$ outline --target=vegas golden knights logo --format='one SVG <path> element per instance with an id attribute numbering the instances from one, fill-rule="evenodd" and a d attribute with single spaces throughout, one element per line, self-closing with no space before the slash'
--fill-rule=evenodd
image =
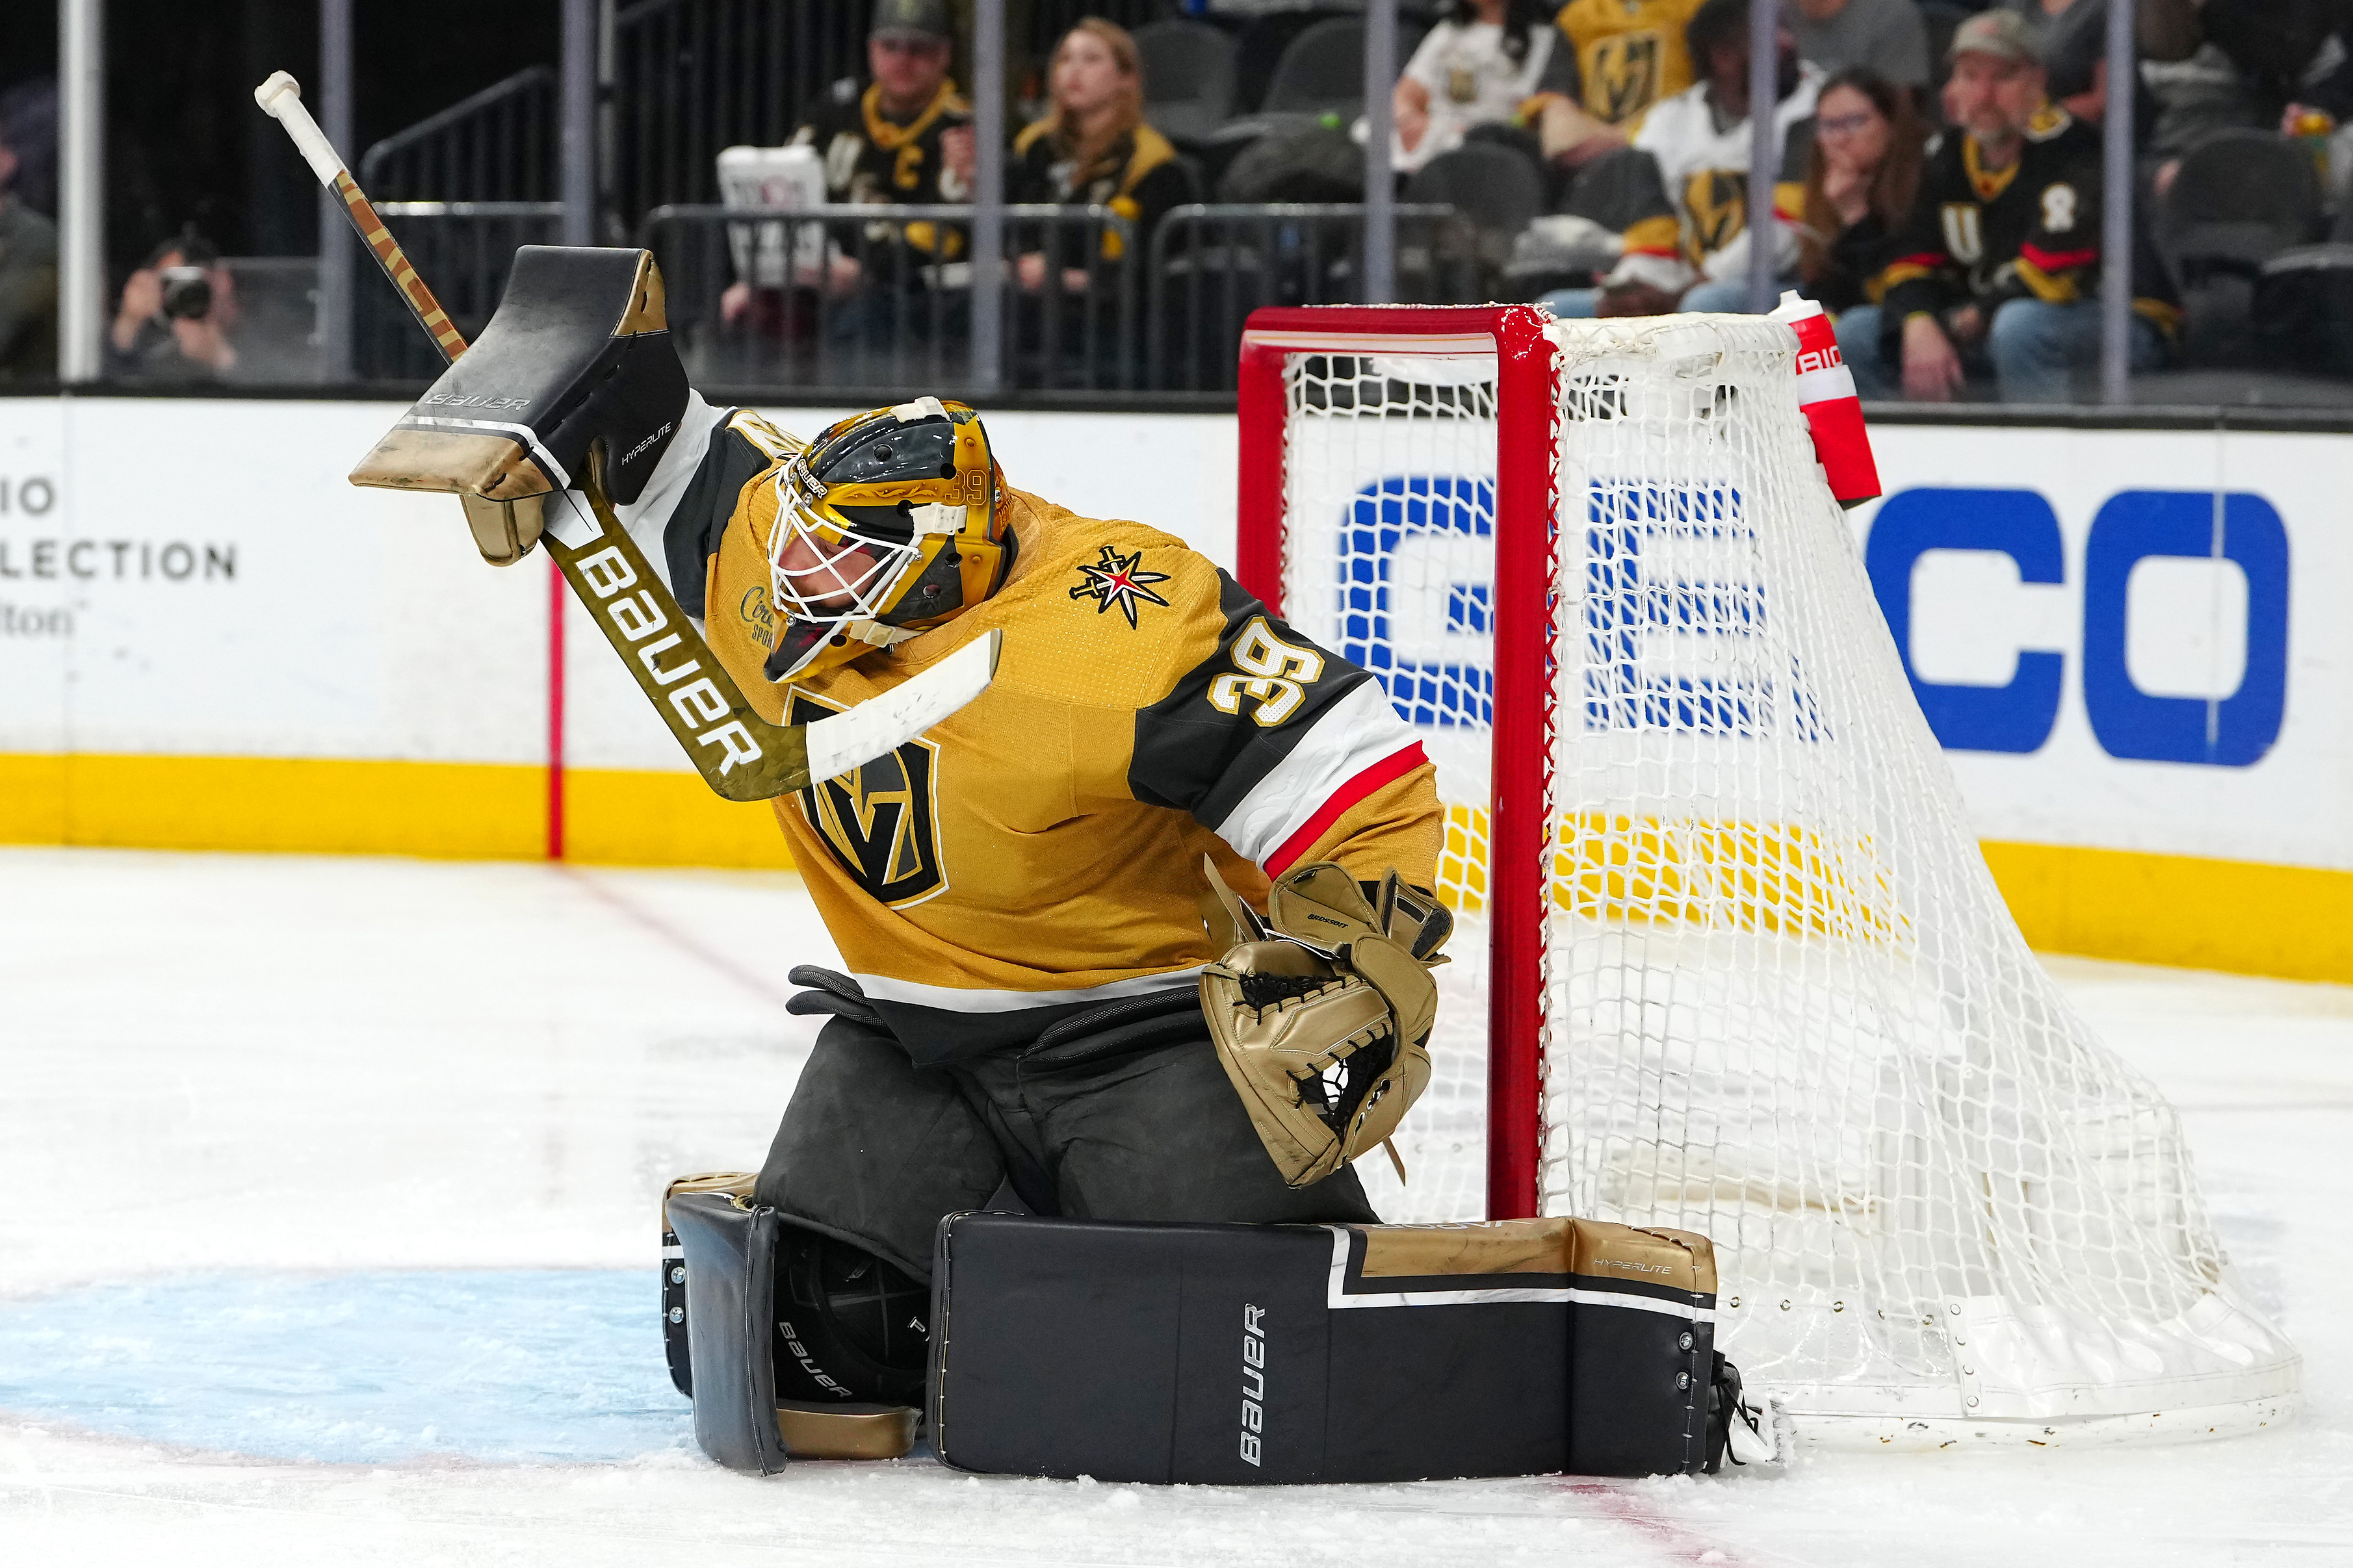
<path id="1" fill-rule="evenodd" d="M 1662 44 L 1657 33 L 1626 32 L 1606 37 L 1594 44 L 1586 73 L 1588 110 L 1608 124 L 1619 124 L 1650 107 L 1659 93 L 1662 68 Z"/>
<path id="2" fill-rule="evenodd" d="M 814 783 L 800 794 L 802 814 L 839 864 L 866 892 L 889 908 L 916 904 L 945 889 L 934 796 L 937 768 L 937 744 L 919 737 L 840 777 Z M 785 721 L 788 723 L 809 723 L 842 710 L 839 706 L 795 690 Z"/>
<path id="3" fill-rule="evenodd" d="M 1691 252 L 1694 261 L 1717 252 L 1736 239 L 1746 226 L 1746 175 L 1720 170 L 1700 170 L 1687 179 L 1684 200 L 1690 221 Z"/>

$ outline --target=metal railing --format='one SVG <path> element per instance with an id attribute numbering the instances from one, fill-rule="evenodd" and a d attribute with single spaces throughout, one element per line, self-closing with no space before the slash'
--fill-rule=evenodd
<path id="1" fill-rule="evenodd" d="M 613 163 L 608 173 L 612 200 L 626 222 L 663 205 L 708 202 L 717 198 L 715 155 L 730 144 L 783 144 L 834 80 L 864 74 L 865 35 L 871 5 L 862 0 L 644 0 L 621 11 L 615 19 Z"/>
<path id="2" fill-rule="evenodd" d="M 417 200 L 485 202 L 538 202 L 557 197 L 556 122 L 558 79 L 554 67 L 533 65 L 370 147 L 362 157 L 359 177 L 362 186 L 376 202 Z"/>
<path id="3" fill-rule="evenodd" d="M 818 205 L 773 216 L 712 205 L 668 205 L 647 215 L 640 239 L 662 266 L 672 332 L 696 384 L 746 388 L 850 388 L 901 395 L 909 386 L 963 388 L 972 382 L 972 268 L 965 258 L 968 205 Z M 1015 205 L 1005 209 L 1006 300 L 1003 363 L 1011 385 L 1026 390 L 1126 390 L 1137 385 L 1141 353 L 1139 259 L 1132 226 L 1107 208 Z"/>
<path id="4" fill-rule="evenodd" d="M 612 98 L 615 117 L 609 192 L 613 207 L 628 224 L 659 206 L 710 203 L 719 197 L 713 159 L 726 146 L 783 144 L 835 82 L 867 75 L 866 37 L 872 0 L 642 0 L 619 11 L 615 20 Z M 1165 0 L 1032 0 L 1024 38 L 1014 40 L 1013 56 L 1038 67 L 1062 34 L 1082 16 L 1101 16 L 1133 27 L 1166 15 Z"/>
<path id="5" fill-rule="evenodd" d="M 1154 235 L 1150 264 L 1148 384 L 1162 391 L 1228 390 L 1234 386 L 1241 326 L 1250 310 L 1261 306 L 1363 302 L 1366 208 L 1362 204 L 1282 205 L 1195 204 L 1172 209 Z M 1493 285 L 1475 227 L 1450 205 L 1401 203 L 1395 206 L 1394 303 L 1472 303 L 1490 299 Z"/>
<path id="6" fill-rule="evenodd" d="M 519 246 L 561 243 L 564 208 L 560 202 L 482 202 L 387 201 L 375 205 L 459 332 L 470 342 L 481 332 L 501 298 Z M 355 373 L 364 380 L 428 381 L 440 374 L 444 362 L 371 257 L 362 257 L 353 264 L 370 275 L 357 279 L 354 362 Z"/>

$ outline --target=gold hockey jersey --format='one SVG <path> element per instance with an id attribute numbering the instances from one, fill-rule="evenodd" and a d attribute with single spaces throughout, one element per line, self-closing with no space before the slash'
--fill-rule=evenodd
<path id="1" fill-rule="evenodd" d="M 1694 79 L 1685 39 L 1686 28 L 1701 0 L 1571 0 L 1557 12 L 1555 23 L 1575 49 L 1582 104 L 1586 111 L 1605 123 L 1633 131 L 1652 105 L 1684 90 Z"/>
<path id="2" fill-rule="evenodd" d="M 774 474 L 794 444 L 750 413 L 688 415 L 713 422 L 707 444 L 684 431 L 692 478 L 654 476 L 631 530 L 665 564 L 681 604 L 702 605 L 712 649 L 771 720 L 810 721 L 885 691 L 994 627 L 1005 633 L 997 680 L 979 699 L 896 752 L 774 804 L 798 867 L 848 968 L 918 1059 L 938 1060 L 1031 1037 L 1045 1025 L 1037 1009 L 1078 1006 L 1192 983 L 1210 953 L 1198 906 L 1205 854 L 1235 887 L 1261 903 L 1268 877 L 1310 860 L 1334 860 L 1367 881 L 1391 868 L 1430 888 L 1443 831 L 1431 766 L 1373 676 L 1305 639 L 1179 539 L 1134 522 L 1090 520 L 1016 489 L 1010 494 L 1017 559 L 1002 589 L 943 627 L 798 684 L 778 688 L 761 673 L 776 637 L 765 552 L 778 510 Z"/>

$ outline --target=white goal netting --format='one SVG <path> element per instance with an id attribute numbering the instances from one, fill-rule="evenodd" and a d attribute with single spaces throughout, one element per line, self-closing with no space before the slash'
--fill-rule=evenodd
<path id="1" fill-rule="evenodd" d="M 1436 763 L 1450 820 L 1440 889 L 1459 911 L 1430 1092 L 1401 1136 L 1411 1184 L 1359 1163 L 1385 1219 L 1480 1218 L 1485 1210 L 1487 942 L 1497 921 L 1535 922 L 1546 947 L 1539 1185 L 1545 1212 L 1691 1229 L 1714 1240 L 1722 1273 L 1718 1344 L 1801 1415 L 1937 1423 L 2122 1420 L 2236 1405 L 2275 1417 L 2297 1386 L 2295 1352 L 2230 1291 L 2175 1112 L 2077 1019 L 2026 947 L 1986 868 L 1869 589 L 1849 525 L 1820 479 L 1794 392 L 1788 330 L 1753 318 L 1683 317 L 1550 326 L 1558 358 L 1550 518 L 1496 516 L 1496 366 L 1493 354 L 1299 352 L 1285 358 L 1283 607 L 1300 630 L 1377 674 Z M 1551 742 L 1525 759 L 1493 754 L 1496 531 L 1551 524 Z M 1544 804 L 1549 863 L 1498 895 L 1485 849 L 1491 786 Z"/>

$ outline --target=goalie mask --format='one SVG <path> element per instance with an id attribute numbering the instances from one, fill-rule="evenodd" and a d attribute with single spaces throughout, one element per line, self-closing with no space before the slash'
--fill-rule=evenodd
<path id="1" fill-rule="evenodd" d="M 764 673 L 773 681 L 797 680 L 942 624 L 995 593 L 1012 565 L 1016 545 L 1003 521 L 1004 487 L 978 416 L 969 406 L 928 397 L 874 411 L 833 425 L 784 467 L 776 479 L 779 506 L 767 552 L 773 604 L 783 626 Z"/>

